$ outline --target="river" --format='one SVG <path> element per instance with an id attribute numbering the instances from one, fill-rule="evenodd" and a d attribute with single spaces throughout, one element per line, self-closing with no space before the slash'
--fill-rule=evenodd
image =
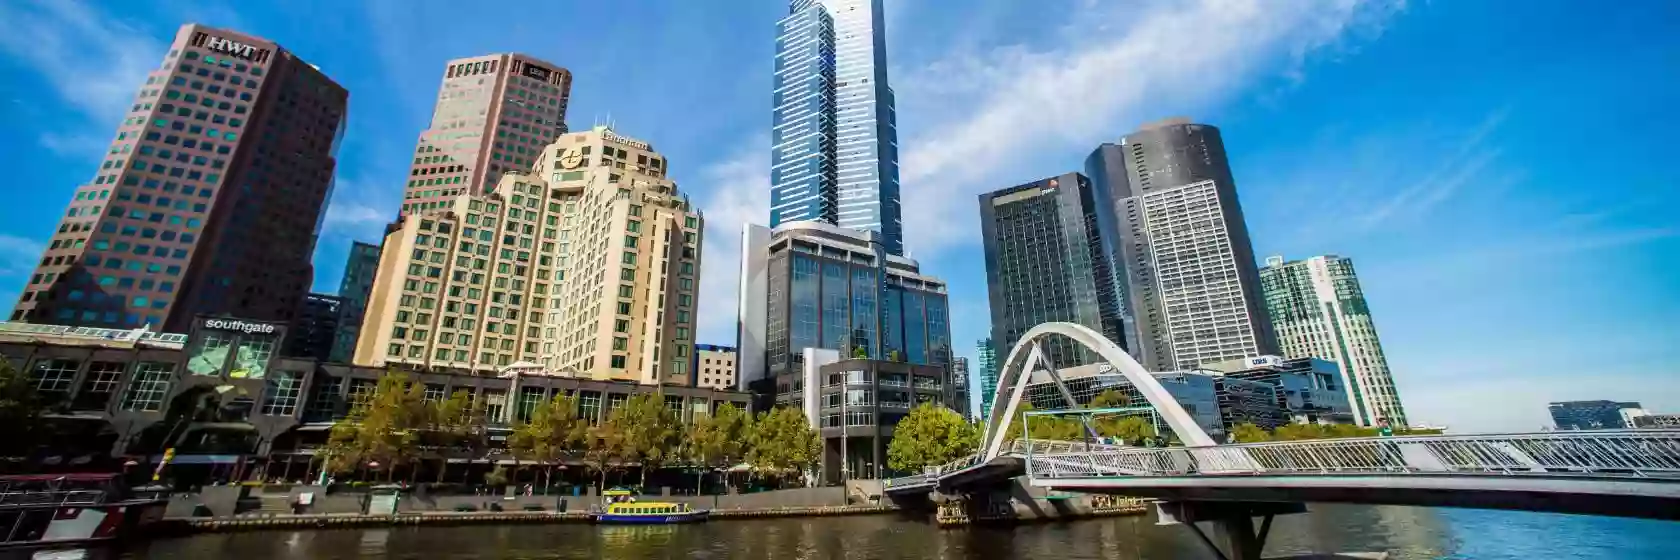
<path id="1" fill-rule="evenodd" d="M 271 560 L 286 559 L 412 559 L 439 560 L 584 559 L 617 560 L 669 558 L 705 560 L 954 559 L 1156 560 L 1212 558 L 1185 527 L 1155 525 L 1151 515 L 1003 528 L 939 529 L 927 523 L 884 515 L 859 517 L 724 521 L 692 526 L 598 527 L 583 525 L 524 525 L 227 533 L 153 542 L 120 554 L 122 558 Z M 1315 504 L 1309 514 L 1279 517 L 1266 552 L 1275 555 L 1315 552 L 1388 551 L 1394 560 L 1433 559 L 1680 559 L 1680 525 L 1673 522 L 1516 512 Z"/>

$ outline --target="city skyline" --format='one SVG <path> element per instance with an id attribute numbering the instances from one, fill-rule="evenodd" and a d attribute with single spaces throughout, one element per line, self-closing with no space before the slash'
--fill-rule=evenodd
<path id="1" fill-rule="evenodd" d="M 1232 73 L 1205 97 L 1181 103 L 1127 101 L 1091 93 L 1087 102 L 1093 122 L 1070 132 L 1078 141 L 1057 139 L 1036 128 L 999 144 L 1034 155 L 1001 153 L 960 140 L 1000 98 L 1036 99 L 1037 92 L 964 90 L 997 78 L 984 74 L 969 82 L 935 83 L 971 60 L 1013 60 L 983 48 L 970 60 L 937 45 L 962 43 L 954 30 L 932 24 L 918 41 L 889 41 L 900 64 L 921 71 L 898 83 L 901 109 L 923 121 L 906 127 L 906 175 L 928 185 L 906 223 L 908 248 L 930 273 L 952 280 L 953 338 L 962 341 L 984 336 L 965 325 L 985 322 L 983 291 L 973 289 L 977 242 L 971 220 L 928 203 L 944 192 L 979 193 L 963 175 L 998 172 L 1019 182 L 1073 168 L 1083 150 L 1160 116 L 1183 113 L 1225 129 L 1258 254 L 1343 254 L 1356 258 L 1413 420 L 1464 429 L 1545 426 L 1542 403 L 1571 397 L 1547 369 L 1593 368 L 1612 385 L 1637 394 L 1655 409 L 1675 409 L 1673 381 L 1660 377 L 1680 364 L 1674 350 L 1661 344 L 1660 318 L 1676 307 L 1656 290 L 1675 282 L 1657 263 L 1675 252 L 1675 229 L 1626 206 L 1666 202 L 1674 195 L 1647 187 L 1672 179 L 1672 171 L 1619 169 L 1620 181 L 1598 187 L 1626 197 L 1548 189 L 1551 198 L 1494 204 L 1522 184 L 1559 185 L 1568 174 L 1544 160 L 1529 131 L 1557 132 L 1552 101 L 1522 94 L 1519 87 L 1484 88 L 1441 106 L 1410 105 L 1373 93 L 1379 100 L 1324 102 L 1335 95 L 1328 84 L 1378 80 L 1371 69 L 1398 58 L 1396 43 L 1494 17 L 1473 7 L 1358 5 L 1359 14 L 1207 13 L 1200 6 L 1145 12 L 1141 20 L 1172 22 L 1202 16 L 1217 26 L 1259 21 L 1275 24 L 1243 46 L 1274 54 L 1298 43 L 1358 47 L 1344 58 L 1290 63 L 1221 51 L 1211 60 L 1176 61 Z M 431 98 L 440 62 L 477 53 L 519 50 L 573 70 L 578 79 L 570 125 L 577 129 L 607 114 L 697 170 L 692 179 L 700 209 L 716 214 L 707 249 L 738 239 L 738 222 L 763 219 L 766 151 L 755 133 L 764 129 L 765 94 L 733 92 L 733 82 L 698 92 L 735 117 L 697 117 L 690 127 L 647 126 L 696 100 L 658 102 L 652 94 L 603 95 L 626 84 L 603 63 L 577 59 L 577 49 L 525 47 L 519 32 L 423 48 L 414 72 L 384 68 L 350 79 L 353 102 L 343 170 L 316 261 L 316 291 L 332 292 L 349 238 L 368 240 L 391 219 L 425 108 L 407 97 Z M 92 93 L 61 85 L 43 97 L 14 97 L 5 115 L 26 125 L 4 136 L 5 146 L 42 156 L 22 162 L 23 179 L 35 185 L 8 214 L 7 240 L 27 247 L 13 262 L 35 261 L 51 225 L 32 214 L 56 215 L 96 160 L 89 148 L 75 149 L 78 135 L 104 136 L 115 121 Z M 43 21 L 93 21 L 123 40 L 152 45 L 191 14 L 108 14 L 95 10 L 34 10 L 6 5 L 21 27 Z M 241 7 L 246 25 L 229 25 L 285 44 L 330 73 L 354 67 L 346 57 L 258 7 Z M 726 45 L 739 90 L 765 89 L 771 38 L 756 31 Z M 1645 102 L 1673 91 L 1672 82 L 1661 82 L 1626 103 L 1598 103 L 1566 120 L 1564 130 L 1584 130 L 1636 114 L 1661 120 Z M 6 42 L 6 81 L 53 84 L 62 74 Z M 1455 412 L 1477 393 L 1520 378 L 1525 397 L 1505 410 Z M 1090 52 L 1041 37 L 1020 44 L 1064 61 Z M 1323 35 L 1320 17 L 1350 26 L 1377 25 L 1383 36 Z M 1405 147 L 1419 172 L 1410 174 L 1385 164 L 1381 156 Z M 733 274 L 731 251 L 708 251 L 708 274 Z M 886 17 L 930 21 L 927 7 L 889 5 Z M 1541 6 L 1530 23 L 1557 26 L 1570 19 L 1555 6 Z M 1091 49 L 1139 41 L 1170 41 L 1133 30 Z M 1460 41 L 1477 45 L 1519 35 L 1511 26 L 1494 26 L 1490 36 Z M 762 29 L 780 13 L 726 20 L 745 29 Z M 1358 119 L 1354 113 L 1388 103 L 1394 117 Z M 703 326 L 700 342 L 730 344 L 716 325 Z M 1077 5 L 1039 17 L 1042 22 L 1074 21 Z M 1452 225 L 1468 214 L 1496 218 L 1477 227 Z M 1571 91 L 1577 98 L 1602 99 L 1608 94 L 1584 86 Z M 1145 76 L 1153 88 L 1179 88 L 1169 77 Z M 706 63 L 660 82 L 707 74 Z M 1628 334 L 1608 341 L 1590 330 L 1625 330 Z M 13 271 L 0 291 L 14 290 L 23 280 Z M 374 7 L 373 15 L 400 20 L 409 16 Z M 140 82 L 113 79 L 111 87 L 131 91 Z M 67 121 L 64 127 L 36 123 L 51 114 Z M 1579 157 L 1619 161 L 1586 147 Z M 1418 233 L 1410 246 L 1397 240 L 1401 231 Z M 1559 67 L 1528 65 L 1541 74 L 1563 71 Z M 1567 229 L 1538 227 L 1564 218 Z M 1541 369 L 1540 355 L 1563 366 Z M 1502 78 L 1522 84 L 1521 76 L 1504 70 Z M 732 292 L 732 281 L 707 292 Z M 1473 376 L 1474 386 L 1448 386 Z M 388 80 L 391 87 L 358 87 Z M 681 9 L 691 19 L 712 17 Z"/>

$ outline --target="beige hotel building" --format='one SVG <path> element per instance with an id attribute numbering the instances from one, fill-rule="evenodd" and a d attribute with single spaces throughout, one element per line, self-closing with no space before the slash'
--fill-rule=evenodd
<path id="1" fill-rule="evenodd" d="M 366 366 L 396 365 L 439 370 L 499 371 L 510 366 L 545 368 L 548 374 L 655 384 L 690 384 L 703 217 L 668 177 L 668 162 L 644 142 L 620 136 L 606 126 L 562 135 L 539 154 L 529 172 L 507 171 L 489 193 L 462 192 L 437 211 L 405 216 L 390 227 L 353 361 Z"/>

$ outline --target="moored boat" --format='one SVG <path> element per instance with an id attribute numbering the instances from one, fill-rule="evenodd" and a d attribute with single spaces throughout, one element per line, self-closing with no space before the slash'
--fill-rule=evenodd
<path id="1" fill-rule="evenodd" d="M 702 522 L 709 518 L 709 510 L 694 509 L 685 503 L 659 502 L 638 502 L 633 493 L 627 490 L 613 489 L 603 493 L 603 509 L 590 512 L 591 518 L 597 524 L 676 524 Z"/>
<path id="2" fill-rule="evenodd" d="M 132 498 L 126 494 L 118 474 L 48 474 L 0 476 L 0 550 L 24 548 L 54 548 L 91 545 L 134 536 L 145 526 L 162 519 L 168 501 L 164 499 Z"/>

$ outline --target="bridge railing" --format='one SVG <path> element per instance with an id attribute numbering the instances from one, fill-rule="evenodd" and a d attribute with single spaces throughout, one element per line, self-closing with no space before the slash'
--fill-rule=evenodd
<path id="1" fill-rule="evenodd" d="M 1133 448 L 1122 446 L 1091 443 L 1080 441 L 1044 440 L 1017 438 L 1009 441 L 1002 451 L 1004 455 L 1023 457 L 1039 455 L 1061 455 L 1073 453 L 1103 452 Z M 884 485 L 889 488 L 924 485 L 935 481 L 948 474 L 977 465 L 981 462 L 979 453 L 967 455 L 943 464 L 924 468 L 922 473 L 887 479 Z"/>
<path id="2" fill-rule="evenodd" d="M 1184 448 L 1120 448 L 1089 452 L 1073 451 L 1030 456 L 1028 474 L 1042 478 L 1129 476 L 1347 474 L 1395 474 L 1416 473 L 1514 475 L 1529 474 L 1680 478 L 1680 430 L 1618 430 L 1546 433 L 1455 436 L 1426 436 L 1295 441 Z"/>

